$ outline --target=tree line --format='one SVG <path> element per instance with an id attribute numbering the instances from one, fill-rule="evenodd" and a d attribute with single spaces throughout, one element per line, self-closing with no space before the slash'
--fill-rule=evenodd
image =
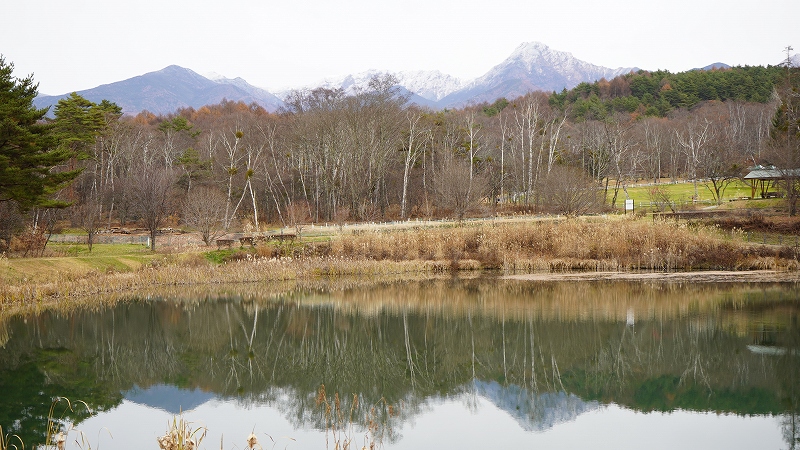
<path id="1" fill-rule="evenodd" d="M 519 98 L 437 112 L 408 103 L 389 74 L 374 77 L 368 87 L 349 95 L 340 89 L 319 89 L 291 92 L 284 109 L 272 114 L 255 104 L 227 101 L 198 108 L 185 108 L 164 116 L 145 111 L 130 117 L 112 102 L 93 103 L 74 93 L 56 104 L 52 120 L 31 105 L 37 90 L 32 78 L 14 79 L 13 66 L 0 59 L 0 133 L 0 246 L 5 250 L 23 230 L 46 230 L 68 220 L 91 237 L 100 229 L 136 223 L 149 230 L 153 247 L 159 227 L 182 226 L 201 231 L 207 243 L 224 231 L 259 231 L 269 226 L 289 227 L 311 222 L 333 223 L 479 215 L 501 209 L 578 214 L 618 206 L 626 185 L 636 180 L 690 179 L 720 202 L 727 183 L 745 174 L 748 166 L 768 162 L 798 168 L 797 68 L 760 67 L 680 74 L 640 72 L 577 87 L 561 93 L 532 92 Z"/>
<path id="2" fill-rule="evenodd" d="M 701 103 L 710 101 L 760 103 L 769 103 L 772 99 L 775 87 L 785 76 L 786 68 L 779 66 L 746 66 L 722 69 L 696 70 L 673 74 L 665 70 L 632 72 L 609 80 L 602 79 L 593 83 L 583 82 L 573 89 L 551 94 L 551 103 L 561 108 L 570 107 L 570 117 L 574 120 L 602 120 L 620 111 L 640 116 L 666 117 L 676 110 L 694 107 Z"/>

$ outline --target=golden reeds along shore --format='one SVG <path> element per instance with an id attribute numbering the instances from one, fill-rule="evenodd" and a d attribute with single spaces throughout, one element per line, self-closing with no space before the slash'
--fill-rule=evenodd
<path id="1" fill-rule="evenodd" d="M 322 277 L 362 276 L 415 276 L 450 272 L 491 271 L 507 275 L 582 272 L 606 273 L 716 271 L 771 271 L 784 274 L 786 279 L 794 279 L 798 269 L 798 249 L 790 246 L 773 246 L 748 243 L 734 232 L 723 232 L 717 228 L 680 222 L 655 222 L 643 219 L 610 217 L 594 217 L 536 221 L 463 223 L 444 226 L 419 226 L 391 228 L 359 229 L 357 233 L 345 229 L 330 235 L 307 236 L 293 243 L 275 242 L 224 250 L 205 247 L 137 256 L 121 255 L 103 260 L 107 267 L 85 264 L 90 256 L 69 261 L 69 257 L 12 259 L 0 258 L 0 304 L 1 308 L 41 306 L 51 301 L 105 296 L 112 302 L 115 294 L 162 286 L 244 283 L 285 280 L 306 280 Z"/>

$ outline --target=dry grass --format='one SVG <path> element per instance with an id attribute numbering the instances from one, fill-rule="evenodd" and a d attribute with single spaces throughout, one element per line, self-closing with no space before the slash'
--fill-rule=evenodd
<path id="1" fill-rule="evenodd" d="M 713 227 L 691 226 L 684 223 L 655 223 L 645 220 L 611 218 L 590 220 L 576 219 L 440 229 L 426 229 L 381 233 L 365 233 L 354 236 L 345 236 L 330 243 L 330 255 L 371 260 L 394 261 L 422 260 L 434 265 L 447 261 L 453 269 L 500 269 L 509 272 L 588 270 L 597 271 L 620 270 L 682 270 L 715 269 L 739 270 L 755 268 L 790 268 L 795 265 L 796 255 L 785 250 L 743 245 L 720 238 Z"/>
<path id="2" fill-rule="evenodd" d="M 3 431 L 2 426 L 0 426 L 0 450 L 19 450 L 24 448 L 24 444 L 19 436 L 15 434 L 4 434 Z"/>
<path id="3" fill-rule="evenodd" d="M 65 300 L 76 302 L 88 297 L 104 296 L 104 302 L 114 302 L 114 294 L 162 286 L 182 286 L 310 279 L 322 277 L 372 277 L 402 274 L 435 274 L 453 271 L 500 270 L 506 273 L 649 270 L 654 271 L 715 270 L 798 270 L 797 252 L 789 248 L 746 244 L 724 238 L 712 227 L 614 217 L 608 218 L 551 220 L 442 227 L 371 231 L 336 236 L 327 241 L 275 246 L 261 246 L 256 249 L 235 251 L 218 260 L 199 253 L 158 255 L 147 264 L 130 271 L 51 272 L 45 279 L 17 280 L 0 285 L 0 310 L 22 304 L 29 308 Z"/>
<path id="4" fill-rule="evenodd" d="M 185 420 L 182 415 L 174 417 L 168 425 L 166 434 L 157 438 L 158 445 L 163 450 L 194 450 L 199 448 L 199 445 L 205 437 L 207 432 L 206 428 L 202 426 L 194 427 L 192 423 Z"/>
<path id="5" fill-rule="evenodd" d="M 393 431 L 390 425 L 390 418 L 396 415 L 396 408 L 382 399 L 375 405 L 360 405 L 358 394 L 353 394 L 352 399 L 341 397 L 337 392 L 329 398 L 323 383 L 318 390 L 316 404 L 320 411 L 326 432 L 326 447 L 341 450 L 360 448 L 373 450 L 382 447 L 384 439 L 392 435 Z M 363 422 L 367 429 L 357 431 L 359 420 L 356 416 L 364 413 Z M 358 434 L 362 434 L 360 440 Z"/>
<path id="6" fill-rule="evenodd" d="M 91 450 L 91 445 L 84 433 L 76 428 L 74 423 L 67 418 L 68 414 L 76 412 L 76 408 L 84 408 L 90 413 L 89 405 L 83 401 L 72 402 L 66 397 L 56 397 L 50 407 L 48 414 L 44 442 L 40 447 L 35 445 L 31 448 L 42 448 L 54 450 L 65 450 L 67 440 L 72 438 L 79 448 Z M 25 444 L 19 435 L 3 434 L 0 426 L 0 450 L 25 450 Z"/>

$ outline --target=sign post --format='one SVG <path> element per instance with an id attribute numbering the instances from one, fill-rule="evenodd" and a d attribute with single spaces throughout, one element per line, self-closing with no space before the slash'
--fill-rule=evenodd
<path id="1" fill-rule="evenodd" d="M 632 199 L 626 199 L 625 202 L 625 209 L 626 215 L 629 211 L 632 212 L 634 211 L 634 200 Z"/>

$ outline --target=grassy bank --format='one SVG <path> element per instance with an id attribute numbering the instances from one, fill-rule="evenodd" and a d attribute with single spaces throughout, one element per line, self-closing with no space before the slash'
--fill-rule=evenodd
<path id="1" fill-rule="evenodd" d="M 707 207 L 716 204 L 715 199 L 708 185 L 702 182 L 698 182 L 696 191 L 693 182 L 679 182 L 675 183 L 664 180 L 658 184 L 649 183 L 629 185 L 626 192 L 621 190 L 619 194 L 620 198 L 617 205 L 618 210 L 624 208 L 625 194 L 634 201 L 637 209 L 641 207 L 650 210 L 655 209 L 649 205 L 653 202 L 662 202 L 667 198 L 676 205 L 678 209 L 691 209 L 695 207 Z M 759 209 L 767 209 L 782 208 L 786 201 L 780 198 L 764 199 L 757 198 L 742 200 L 752 195 L 751 187 L 739 180 L 735 180 L 727 186 L 722 196 L 721 203 L 717 208 L 724 209 L 738 209 L 742 208 Z M 660 198 L 652 196 L 655 188 L 661 193 Z M 776 192 L 773 188 L 770 192 Z"/>
<path id="2" fill-rule="evenodd" d="M 162 257 L 162 255 L 154 254 L 147 249 L 140 245 L 120 244 L 95 244 L 91 253 L 86 245 L 50 243 L 48 247 L 48 257 L 0 259 L 0 282 L 7 284 L 15 284 L 28 281 L 40 282 L 48 280 L 55 281 L 73 276 L 78 277 L 93 273 L 123 272 L 134 271 L 139 269 Z"/>
<path id="3" fill-rule="evenodd" d="M 361 230 L 306 242 L 262 244 L 255 248 L 153 254 L 141 250 L 109 247 L 88 256 L 68 256 L 55 258 L 0 259 L 0 306 L 34 305 L 164 286 L 243 283 L 345 276 L 383 276 L 401 274 L 432 274 L 453 271 L 493 270 L 511 274 L 536 272 L 648 270 L 652 271 L 798 269 L 797 252 L 787 247 L 752 245 L 732 239 L 714 227 L 616 217 L 532 221 L 512 223 L 478 223 L 429 228 L 418 227 L 401 229 Z"/>

